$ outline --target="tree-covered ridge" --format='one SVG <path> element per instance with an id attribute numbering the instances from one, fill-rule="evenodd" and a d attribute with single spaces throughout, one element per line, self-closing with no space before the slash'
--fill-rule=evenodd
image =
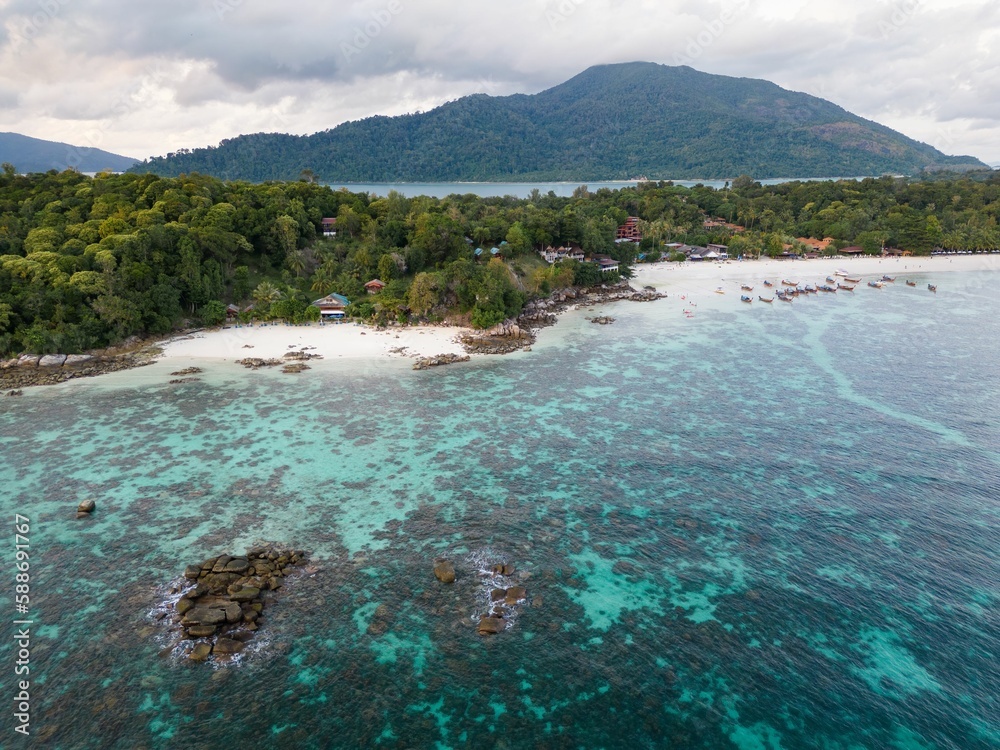
<path id="1" fill-rule="evenodd" d="M 786 90 L 766 81 L 704 74 L 690 68 L 641 63 L 595 66 L 563 84 L 535 95 L 468 96 L 422 114 L 369 118 L 309 136 L 254 134 L 223 141 L 219 146 L 155 157 L 132 169 L 168 175 L 197 171 L 228 179 L 296 179 L 306 169 L 328 182 L 613 180 L 643 175 L 653 178 L 724 178 L 746 173 L 760 178 L 801 176 L 818 177 L 918 173 L 924 169 L 986 167 L 974 157 L 952 157 L 819 98 Z"/>
<path id="2" fill-rule="evenodd" d="M 20 173 L 41 172 L 55 168 L 58 172 L 69 167 L 84 172 L 96 172 L 104 170 L 122 171 L 128 169 L 136 163 L 136 159 L 93 148 L 39 139 L 15 133 L 3 132 L 0 136 L 0 163 L 11 163 Z"/>
<path id="3" fill-rule="evenodd" d="M 667 243 L 728 244 L 732 255 L 778 255 L 800 237 L 833 238 L 830 252 L 854 243 L 873 253 L 892 245 L 920 254 L 938 247 L 979 250 L 1000 249 L 1000 178 L 995 174 L 917 181 L 889 178 L 831 182 L 796 182 L 764 187 L 745 176 L 723 190 L 651 182 L 619 191 L 578 189 L 571 198 L 535 192 L 528 199 L 482 198 L 472 195 L 406 198 L 394 192 L 383 198 L 332 189 L 309 182 L 227 182 L 196 174 L 173 178 L 134 174 L 86 176 L 70 171 L 20 176 L 8 164 L 0 178 L 0 353 L 73 353 L 118 342 L 132 335 L 164 334 L 179 327 L 222 322 L 228 304 L 236 304 L 243 318 L 301 320 L 319 315 L 311 301 L 335 292 L 350 298 L 349 314 L 378 322 L 452 319 L 485 329 L 519 313 L 527 299 L 570 284 L 592 285 L 618 276 L 601 273 L 595 263 L 571 261 L 548 265 L 537 252 L 549 246 L 580 246 L 589 257 L 605 254 L 619 262 L 626 277 L 634 261 L 660 260 Z M 637 216 L 644 238 L 639 245 L 615 242 L 616 227 Z M 363 285 L 375 277 L 387 284 L 380 294 L 367 296 Z M 322 218 L 336 217 L 337 236 L 324 238 Z M 713 217 L 746 227 L 737 232 Z"/>

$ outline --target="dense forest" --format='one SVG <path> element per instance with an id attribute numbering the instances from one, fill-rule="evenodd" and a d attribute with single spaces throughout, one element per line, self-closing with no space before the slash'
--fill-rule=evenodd
<path id="1" fill-rule="evenodd" d="M 254 133 L 224 141 L 217 147 L 182 151 L 137 164 L 132 171 L 174 176 L 195 171 L 225 179 L 294 180 L 306 171 L 327 182 L 617 180 L 643 175 L 658 179 L 722 179 L 742 174 L 767 177 L 831 177 L 913 173 L 940 168 L 958 169 L 987 167 L 976 158 L 950 156 L 817 97 L 786 90 L 766 81 L 705 74 L 690 68 L 641 63 L 595 66 L 566 82 L 536 95 L 468 96 L 421 114 L 368 118 L 308 136 Z"/>
<path id="2" fill-rule="evenodd" d="M 165 334 L 178 328 L 223 322 L 228 304 L 238 304 L 243 319 L 315 320 L 320 311 L 309 302 L 334 292 L 348 296 L 350 315 L 377 322 L 454 319 L 484 329 L 518 313 L 527 299 L 570 284 L 589 285 L 616 278 L 588 262 L 545 263 L 537 251 L 549 245 L 579 244 L 589 255 L 604 254 L 619 261 L 626 277 L 635 262 L 661 261 L 668 243 L 726 243 L 734 256 L 776 255 L 799 246 L 796 237 L 835 238 L 828 252 L 856 243 L 873 254 L 890 245 L 925 254 L 937 246 L 977 250 L 1000 249 L 1000 178 L 994 173 L 916 181 L 889 177 L 859 181 L 794 182 L 765 187 L 745 176 L 722 190 L 651 182 L 618 191 L 577 189 L 571 198 L 535 192 L 528 198 L 483 198 L 472 195 L 406 198 L 394 192 L 385 197 L 338 191 L 310 182 L 227 182 L 196 174 L 167 179 L 150 174 L 100 174 L 92 178 L 73 171 L 20 175 L 7 163 L 0 178 L 0 353 L 75 353 L 139 336 Z M 615 230 L 629 216 L 639 217 L 644 238 L 640 244 L 615 242 Z M 377 277 L 387 284 L 378 295 L 365 295 L 364 283 Z M 336 236 L 323 236 L 322 218 L 336 217 Z M 743 229 L 709 221 L 718 217 Z"/>

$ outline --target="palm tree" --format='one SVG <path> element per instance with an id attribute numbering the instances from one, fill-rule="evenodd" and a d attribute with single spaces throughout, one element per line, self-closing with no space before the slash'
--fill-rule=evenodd
<path id="1" fill-rule="evenodd" d="M 252 293 L 252 297 L 256 302 L 269 305 L 274 302 L 282 298 L 282 293 L 274 284 L 266 280 L 260 283 Z"/>
<path id="2" fill-rule="evenodd" d="M 288 252 L 286 256 L 285 262 L 288 267 L 297 277 L 300 276 L 306 265 L 304 253 L 299 248 Z"/>

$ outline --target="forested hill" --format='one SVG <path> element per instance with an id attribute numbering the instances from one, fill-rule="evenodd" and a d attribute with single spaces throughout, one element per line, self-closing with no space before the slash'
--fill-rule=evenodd
<path id="1" fill-rule="evenodd" d="M 228 179 L 296 179 L 307 169 L 326 182 L 598 180 L 627 179 L 640 175 L 653 179 L 728 178 L 747 173 L 757 178 L 914 174 L 926 169 L 960 169 L 987 166 L 973 157 L 948 155 L 888 128 L 855 115 L 823 99 L 786 90 L 768 81 L 705 74 L 693 69 L 646 63 L 595 66 L 562 84 L 537 94 L 494 97 L 481 94 L 463 98 L 422 114 L 367 118 L 312 135 L 254 134 L 223 141 L 218 147 L 203 148 L 150 159 L 132 168 L 167 176 L 198 172 Z"/>
<path id="2" fill-rule="evenodd" d="M 53 169 L 61 172 L 69 167 L 83 172 L 97 172 L 105 170 L 123 171 L 136 163 L 136 159 L 89 147 L 77 146 L 65 143 L 43 140 L 15 133 L 5 132 L 0 134 L 0 163 L 9 163 L 20 173 L 43 172 Z"/>

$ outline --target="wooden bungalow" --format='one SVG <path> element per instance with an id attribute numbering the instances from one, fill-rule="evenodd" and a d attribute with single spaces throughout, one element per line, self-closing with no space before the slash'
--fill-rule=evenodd
<path id="1" fill-rule="evenodd" d="M 345 315 L 345 308 L 350 303 L 348 299 L 342 295 L 334 293 L 315 301 L 312 304 L 320 309 L 321 319 L 342 319 Z"/>
<path id="2" fill-rule="evenodd" d="M 367 293 L 371 295 L 377 294 L 383 290 L 386 284 L 377 278 L 371 280 L 364 285 Z"/>

